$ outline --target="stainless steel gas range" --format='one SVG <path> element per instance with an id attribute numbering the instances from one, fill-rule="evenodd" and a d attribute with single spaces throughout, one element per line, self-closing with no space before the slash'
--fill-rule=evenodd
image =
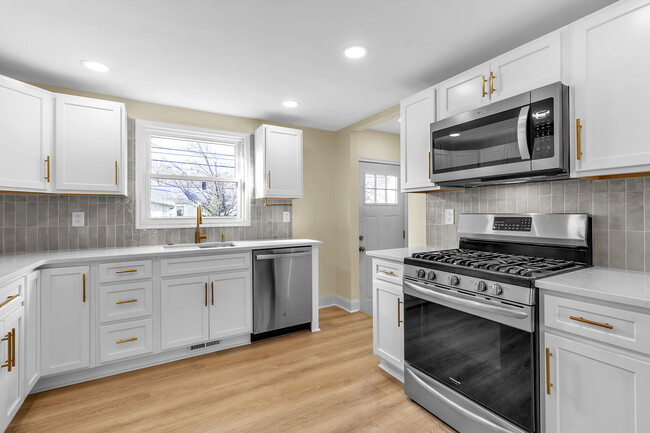
<path id="1" fill-rule="evenodd" d="M 534 432 L 538 430 L 537 339 L 537 325 L 535 280 L 591 266 L 592 259 L 591 236 L 591 218 L 585 214 L 461 214 L 459 222 L 460 249 L 421 252 L 405 259 L 404 282 L 405 392 L 413 400 L 462 433 L 515 432 Z"/>

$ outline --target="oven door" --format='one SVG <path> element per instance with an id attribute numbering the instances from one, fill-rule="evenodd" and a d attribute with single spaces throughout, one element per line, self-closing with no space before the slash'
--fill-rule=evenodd
<path id="1" fill-rule="evenodd" d="M 506 304 L 441 286 L 404 280 L 404 312 L 405 360 L 407 367 L 405 385 L 408 395 L 409 380 L 432 384 L 424 387 L 436 395 L 436 404 L 432 412 L 456 428 L 464 431 L 533 432 L 536 424 L 534 319 L 532 307 Z M 466 398 L 439 397 L 452 391 L 462 394 Z M 482 420 L 474 430 L 466 424 L 473 420 Z M 455 406 L 463 406 L 465 400 L 474 404 L 465 404 L 469 416 Z M 443 415 L 449 412 L 454 413 L 452 419 Z M 411 397 L 427 408 L 431 407 L 415 398 Z"/>

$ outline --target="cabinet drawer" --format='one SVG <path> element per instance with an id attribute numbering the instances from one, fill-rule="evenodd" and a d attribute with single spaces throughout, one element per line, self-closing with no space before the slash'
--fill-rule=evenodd
<path id="1" fill-rule="evenodd" d="M 382 260 L 377 259 L 373 259 L 373 277 L 380 280 L 396 283 L 401 285 L 402 283 L 403 264 L 401 263 Z"/>
<path id="2" fill-rule="evenodd" d="M 108 362 L 153 352 L 153 330 L 152 319 L 141 320 L 111 325 L 105 325 L 100 328 L 100 362 Z"/>
<path id="3" fill-rule="evenodd" d="M 5 311 L 9 308 L 9 304 L 14 305 L 13 300 L 17 299 L 21 299 L 20 296 L 24 294 L 24 278 L 20 279 L 6 285 L 0 287 L 0 311 Z"/>
<path id="4" fill-rule="evenodd" d="M 622 309 L 576 300 L 563 298 L 550 295 L 544 295 L 544 324 L 550 328 L 554 328 L 624 348 L 647 354 L 650 354 L 650 315 L 643 314 Z"/>
<path id="5" fill-rule="evenodd" d="M 108 263 L 99 265 L 99 278 L 101 283 L 109 283 L 132 280 L 150 278 L 152 277 L 152 261 L 136 261 L 132 262 Z"/>
<path id="6" fill-rule="evenodd" d="M 161 260 L 161 276 L 166 277 L 185 275 L 203 274 L 221 271 L 226 271 L 249 268 L 251 265 L 251 253 L 243 253 L 241 254 L 234 254 L 197 257 L 167 259 Z"/>
<path id="7" fill-rule="evenodd" d="M 106 286 L 100 286 L 100 320 L 102 323 L 106 322 L 144 317 L 152 314 L 152 282 L 146 281 L 144 282 Z"/>

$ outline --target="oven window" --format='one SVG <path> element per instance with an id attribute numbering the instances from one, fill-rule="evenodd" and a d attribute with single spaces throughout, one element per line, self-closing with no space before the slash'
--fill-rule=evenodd
<path id="1" fill-rule="evenodd" d="M 525 429 L 532 431 L 535 387 L 533 358 L 534 334 L 427 301 L 405 294 L 405 359 L 408 363 L 480 404 Z"/>
<path id="2" fill-rule="evenodd" d="M 433 174 L 442 173 L 489 166 L 510 164 L 523 161 L 517 142 L 518 119 L 521 111 L 521 107 L 516 108 L 438 131 L 432 133 L 433 161 Z"/>

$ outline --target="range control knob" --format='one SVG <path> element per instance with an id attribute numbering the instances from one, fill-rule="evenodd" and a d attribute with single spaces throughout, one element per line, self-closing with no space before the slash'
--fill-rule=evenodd
<path id="1" fill-rule="evenodd" d="M 448 280 L 449 285 L 456 286 L 459 284 L 459 278 L 456 276 L 450 276 L 449 275 Z"/>
<path id="2" fill-rule="evenodd" d="M 419 278 L 424 278 L 425 276 L 425 271 L 422 269 L 418 269 L 416 273 L 418 279 Z"/>
<path id="3" fill-rule="evenodd" d="M 474 283 L 474 287 L 477 292 L 484 292 L 487 290 L 487 286 L 485 282 L 483 281 L 477 281 Z"/>
<path id="4" fill-rule="evenodd" d="M 502 288 L 499 284 L 495 283 L 491 283 L 489 289 L 491 290 L 489 290 L 491 295 L 500 295 L 503 293 L 503 289 Z"/>
<path id="5" fill-rule="evenodd" d="M 435 280 L 436 276 L 435 272 L 433 271 L 429 271 L 427 274 L 427 279 L 430 280 Z"/>

